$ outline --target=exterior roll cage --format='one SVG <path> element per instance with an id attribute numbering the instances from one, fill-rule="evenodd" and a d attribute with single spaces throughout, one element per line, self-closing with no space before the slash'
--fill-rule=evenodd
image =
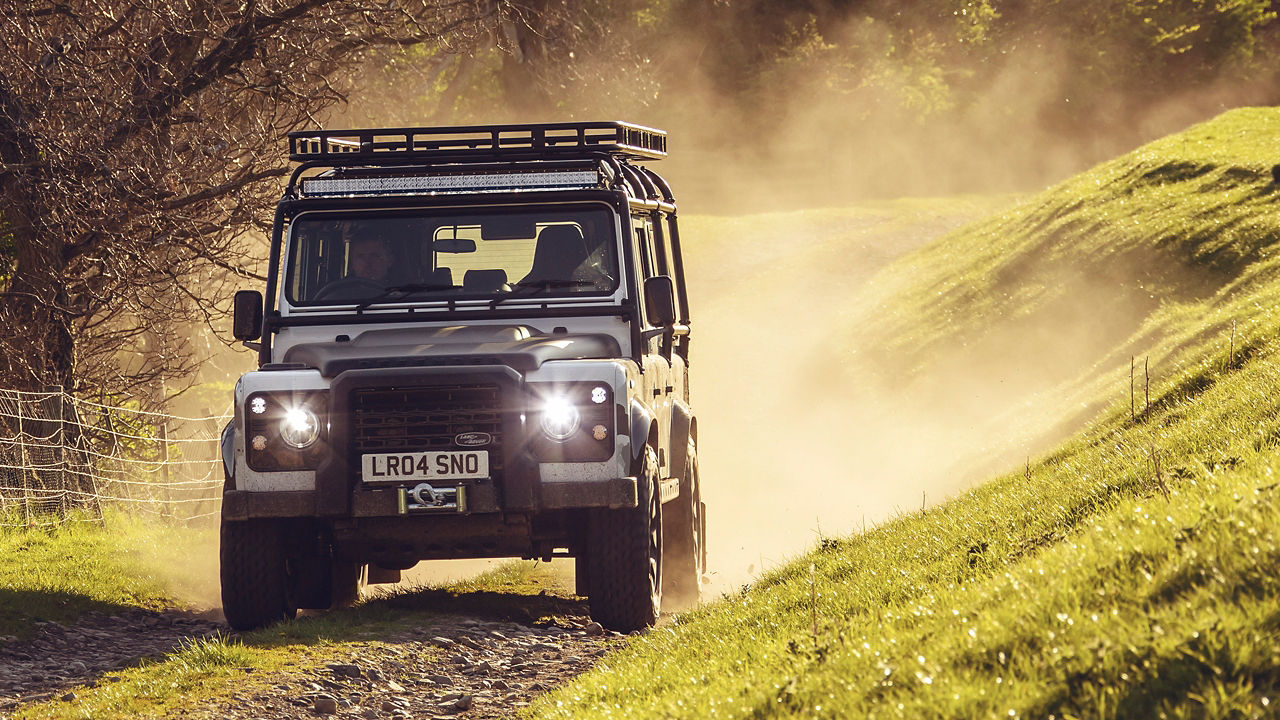
<path id="1" fill-rule="evenodd" d="M 520 191 L 521 202 L 607 201 L 624 220 L 634 213 L 649 214 L 661 234 L 661 215 L 671 218 L 669 239 L 675 251 L 681 325 L 690 323 L 674 196 L 668 182 L 650 169 L 630 164 L 630 160 L 654 160 L 666 157 L 666 135 L 663 131 L 623 122 L 585 122 L 516 125 L 297 131 L 289 134 L 290 159 L 300 163 L 292 174 L 274 217 L 259 364 L 271 363 L 271 334 L 283 327 L 337 324 L 350 320 L 341 316 L 283 317 L 276 308 L 285 227 L 300 211 L 369 208 L 389 209 L 436 204 L 479 205 L 493 200 L 470 193 L 441 191 L 427 194 L 307 196 L 307 178 L 352 179 L 460 180 L 498 176 L 527 177 L 533 173 L 567 173 L 594 174 L 594 183 L 569 189 Z M 642 344 L 642 323 L 638 305 L 633 298 L 621 306 L 571 310 L 572 314 L 618 315 L 629 324 L 634 354 Z M 452 302 L 446 310 L 365 315 L 365 322 L 398 322 L 439 319 L 455 311 Z M 509 313 L 490 312 L 485 317 L 556 316 L 562 311 L 544 305 L 542 309 L 525 307 Z M 634 273 L 634 259 L 623 255 L 623 272 Z"/>

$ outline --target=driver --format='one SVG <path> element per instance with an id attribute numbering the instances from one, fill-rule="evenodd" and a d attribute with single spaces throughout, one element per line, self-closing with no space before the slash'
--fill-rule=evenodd
<path id="1" fill-rule="evenodd" d="M 354 238 L 349 245 L 349 271 L 347 277 L 363 279 L 384 284 L 388 282 L 393 262 L 391 253 L 386 241 L 380 238 Z"/>

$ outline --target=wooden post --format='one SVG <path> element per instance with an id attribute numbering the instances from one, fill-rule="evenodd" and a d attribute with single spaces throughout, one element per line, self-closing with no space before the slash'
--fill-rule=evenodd
<path id="1" fill-rule="evenodd" d="M 19 445 L 19 454 L 23 487 L 22 505 L 25 522 L 28 528 L 34 524 L 30 506 L 31 502 L 30 462 L 25 437 L 26 425 L 24 421 L 22 392 L 14 392 L 18 426 L 17 440 Z"/>
<path id="2" fill-rule="evenodd" d="M 161 415 L 160 423 L 158 428 L 161 445 L 161 477 L 164 485 L 162 514 L 171 518 L 175 516 L 169 463 L 170 459 L 168 443 L 169 441 L 167 423 L 167 415 Z M 167 411 L 167 406 L 164 383 L 162 381 L 161 388 L 162 407 Z"/>
<path id="3" fill-rule="evenodd" d="M 1149 360 L 1149 356 L 1144 357 L 1145 400 L 1144 409 L 1144 419 L 1149 414 L 1150 400 Z"/>
<path id="4" fill-rule="evenodd" d="M 66 485 L 66 465 L 63 396 L 63 388 L 59 385 L 46 385 L 43 390 L 50 395 L 42 400 L 41 405 L 47 420 L 49 442 L 52 447 L 52 453 L 57 469 L 49 472 L 53 483 L 46 481 L 46 485 L 52 485 L 58 490 L 58 514 L 60 519 L 66 519 L 71 506 Z"/>

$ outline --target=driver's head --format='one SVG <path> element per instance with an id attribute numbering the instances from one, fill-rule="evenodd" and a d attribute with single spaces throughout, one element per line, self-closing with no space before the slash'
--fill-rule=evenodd
<path id="1" fill-rule="evenodd" d="M 392 256 L 386 241 L 378 238 L 364 238 L 351 240 L 349 248 L 349 255 L 350 277 L 357 277 L 370 280 L 380 281 L 385 279 L 392 265 Z"/>

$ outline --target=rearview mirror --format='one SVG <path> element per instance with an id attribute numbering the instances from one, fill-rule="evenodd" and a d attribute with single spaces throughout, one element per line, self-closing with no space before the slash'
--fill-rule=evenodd
<path id="1" fill-rule="evenodd" d="M 257 290 L 242 290 L 235 293 L 233 301 L 233 323 L 232 334 L 236 340 L 249 341 L 258 339 L 262 335 L 263 312 L 263 295 Z"/>
<path id="2" fill-rule="evenodd" d="M 509 240 L 534 238 L 537 232 L 533 217 L 492 217 L 482 220 L 481 229 L 481 238 L 485 240 Z"/>
<path id="3" fill-rule="evenodd" d="M 471 239 L 459 238 L 448 238 L 444 239 L 438 239 L 433 242 L 432 246 L 435 252 L 440 253 L 459 254 L 476 252 L 477 248 L 475 241 Z"/>
<path id="4" fill-rule="evenodd" d="M 675 295 L 673 282 L 671 277 L 667 275 L 661 275 L 646 279 L 644 286 L 644 290 L 646 311 L 650 322 L 656 326 L 667 327 L 675 324 L 676 317 L 675 308 Z"/>

